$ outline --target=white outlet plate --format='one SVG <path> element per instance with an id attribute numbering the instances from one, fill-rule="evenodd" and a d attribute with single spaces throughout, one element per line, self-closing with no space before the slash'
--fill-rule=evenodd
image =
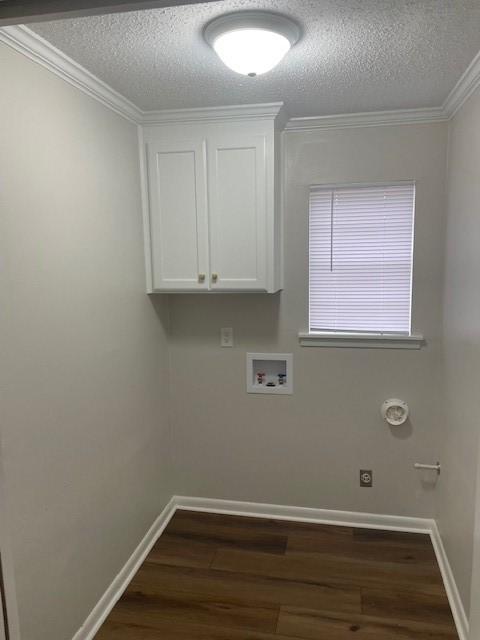
<path id="1" fill-rule="evenodd" d="M 220 328 L 220 343 L 221 347 L 233 347 L 234 343 L 233 332 L 233 328 L 231 327 Z"/>

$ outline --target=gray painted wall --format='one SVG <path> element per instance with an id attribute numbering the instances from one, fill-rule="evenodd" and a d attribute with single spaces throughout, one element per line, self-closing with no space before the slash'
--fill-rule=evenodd
<path id="1" fill-rule="evenodd" d="M 158 298 L 156 309 L 145 294 L 136 128 L 28 59 L 2 46 L 0 52 L 2 91 L 0 99 L 1 145 L 0 153 L 1 207 L 1 338 L 0 378 L 3 456 L 23 640 L 65 640 L 72 637 L 161 510 L 172 491 L 166 481 L 167 413 L 166 408 L 167 368 L 164 300 Z"/>
<path id="2" fill-rule="evenodd" d="M 441 459 L 443 468 L 440 486 L 438 515 L 440 529 L 464 604 L 468 611 L 472 561 L 476 466 L 478 457 L 478 417 L 480 373 L 480 288 L 479 284 L 480 266 L 479 240 L 480 236 L 480 92 L 477 92 L 461 109 L 450 124 L 448 159 L 448 208 L 445 275 L 444 322 L 444 355 L 443 368 L 445 376 L 445 429 Z"/>
<path id="3" fill-rule="evenodd" d="M 413 461 L 435 460 L 439 452 L 439 388 L 445 168 L 447 125 L 442 123 L 410 126 L 388 126 L 285 134 L 286 188 L 285 253 L 285 290 L 277 295 L 171 296 L 171 394 L 174 437 L 175 486 L 181 494 L 416 516 L 434 516 L 434 492 L 413 469 Z M 391 181 L 414 178 L 417 182 L 417 195 L 413 330 L 424 333 L 429 345 L 420 351 L 300 348 L 296 334 L 307 327 L 307 240 L 309 184 Z M 245 353 L 249 351 L 294 352 L 295 395 L 276 397 L 245 394 Z M 394 395 L 409 401 L 412 422 L 393 432 L 382 422 L 379 411 L 382 401 Z M 233 326 L 236 346 L 232 349 L 219 348 L 219 328 Z M 375 483 L 374 489 L 358 488 L 358 468 L 373 468 Z"/>

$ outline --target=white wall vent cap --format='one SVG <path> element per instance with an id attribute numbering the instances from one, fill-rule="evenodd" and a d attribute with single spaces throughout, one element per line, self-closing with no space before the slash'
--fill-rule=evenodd
<path id="1" fill-rule="evenodd" d="M 405 401 L 398 399 L 387 399 L 382 405 L 381 410 L 381 414 L 384 420 L 389 424 L 393 426 L 399 426 L 405 423 L 408 418 L 409 412 L 409 407 Z"/>

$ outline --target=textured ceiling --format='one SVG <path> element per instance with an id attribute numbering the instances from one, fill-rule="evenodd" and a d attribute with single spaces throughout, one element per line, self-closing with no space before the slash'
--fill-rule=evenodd
<path id="1" fill-rule="evenodd" d="M 225 0 L 218 2 L 59 21 L 33 25 L 34 30 L 140 107 L 146 110 L 195 107 L 275 101 L 284 101 L 291 116 L 323 115 L 381 110 L 439 106 L 480 48 L 480 0 Z M 243 9 L 269 9 L 286 14 L 299 22 L 303 31 L 302 38 L 275 70 L 253 79 L 240 76 L 226 69 L 201 36 L 206 22 L 223 13 Z"/>

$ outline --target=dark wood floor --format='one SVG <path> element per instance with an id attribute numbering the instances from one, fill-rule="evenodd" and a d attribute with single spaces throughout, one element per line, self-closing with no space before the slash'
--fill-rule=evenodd
<path id="1" fill-rule="evenodd" d="M 425 535 L 189 512 L 178 511 L 96 636 L 96 640 L 284 640 L 292 639 L 336 640 L 453 640 L 458 638 L 430 539 Z"/>

